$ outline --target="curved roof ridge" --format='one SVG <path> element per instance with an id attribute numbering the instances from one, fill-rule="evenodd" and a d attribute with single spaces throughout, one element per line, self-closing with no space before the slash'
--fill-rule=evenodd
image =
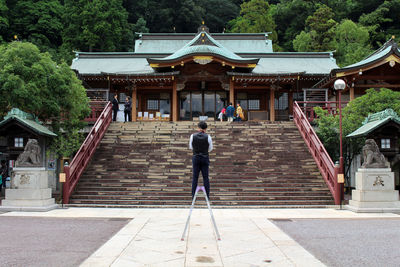
<path id="1" fill-rule="evenodd" d="M 213 38 L 210 34 L 205 31 L 200 31 L 193 39 L 184 46 L 170 55 L 166 57 L 162 58 L 151 58 L 150 61 L 164 61 L 175 60 L 190 54 L 215 54 L 221 56 L 225 58 L 230 59 L 237 61 L 244 61 L 255 60 L 257 59 L 243 58 L 225 47 Z"/>

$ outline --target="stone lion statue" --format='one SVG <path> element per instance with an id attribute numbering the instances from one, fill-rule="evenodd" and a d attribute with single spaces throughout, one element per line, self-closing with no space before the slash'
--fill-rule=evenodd
<path id="1" fill-rule="evenodd" d="M 387 168 L 387 163 L 382 153 L 380 153 L 379 148 L 374 140 L 375 139 L 366 139 L 365 144 L 362 149 L 363 157 L 363 163 L 361 167 L 362 168 Z"/>
<path id="2" fill-rule="evenodd" d="M 41 153 L 41 149 L 38 143 L 37 139 L 28 139 L 28 141 L 24 149 L 23 153 L 21 153 L 18 157 L 16 161 L 16 166 L 19 167 L 32 167 L 30 166 L 36 167 L 40 167 L 42 166 Z"/>

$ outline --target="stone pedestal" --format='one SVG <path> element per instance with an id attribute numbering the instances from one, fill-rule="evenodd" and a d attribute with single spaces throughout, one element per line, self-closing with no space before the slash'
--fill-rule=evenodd
<path id="1" fill-rule="evenodd" d="M 5 198 L 0 206 L 0 210 L 5 211 L 47 211 L 58 207 L 51 195 L 52 191 L 48 184 L 48 174 L 45 168 L 23 167 L 25 168 L 14 168 L 11 183 L 11 189 L 6 189 Z"/>
<path id="2" fill-rule="evenodd" d="M 400 212 L 399 190 L 394 190 L 394 174 L 390 168 L 360 168 L 356 173 L 355 181 L 356 185 L 356 189 L 352 191 L 352 198 L 347 206 L 348 209 L 357 212 Z"/>

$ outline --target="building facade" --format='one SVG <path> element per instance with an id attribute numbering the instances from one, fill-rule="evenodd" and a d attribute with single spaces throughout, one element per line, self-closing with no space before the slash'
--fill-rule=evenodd
<path id="1" fill-rule="evenodd" d="M 140 34 L 140 38 L 135 43 L 135 52 L 119 53 L 94 53 L 78 52 L 71 66 L 83 82 L 92 101 L 103 101 L 112 99 L 113 95 L 117 93 L 120 103 L 124 102 L 126 96 L 132 97 L 132 120 L 169 120 L 173 121 L 190 120 L 205 116 L 209 119 L 215 119 L 223 107 L 231 103 L 241 105 L 245 112 L 246 119 L 269 120 L 288 120 L 292 112 L 292 104 L 294 100 L 304 100 L 304 91 L 329 76 L 331 69 L 338 68 L 331 52 L 311 53 L 273 52 L 272 42 L 265 33 L 253 34 L 211 33 L 205 25 L 201 25 L 197 33 L 189 34 L 170 33 L 166 34 Z"/>

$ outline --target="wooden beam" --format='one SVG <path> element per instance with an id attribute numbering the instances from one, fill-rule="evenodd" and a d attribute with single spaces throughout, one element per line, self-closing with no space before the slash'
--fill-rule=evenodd
<path id="1" fill-rule="evenodd" d="M 233 106 L 235 106 L 234 99 L 234 82 L 231 77 L 229 85 L 229 102 L 233 104 Z"/>
<path id="2" fill-rule="evenodd" d="M 275 121 L 275 96 L 274 91 L 271 87 L 270 92 L 270 121 Z"/>
<path id="3" fill-rule="evenodd" d="M 361 75 L 356 77 L 356 80 L 400 80 L 400 76 L 398 75 Z"/>
<path id="4" fill-rule="evenodd" d="M 354 100 L 354 87 L 350 87 L 349 89 L 350 101 Z"/>
<path id="5" fill-rule="evenodd" d="M 179 121 L 178 120 L 178 108 L 179 104 L 178 104 L 177 87 L 177 83 L 175 79 L 173 82 L 172 99 L 172 104 L 171 108 L 172 112 L 172 120 L 175 122 Z"/>
<path id="6" fill-rule="evenodd" d="M 132 99 L 131 97 L 132 104 L 131 117 L 133 122 L 136 122 L 137 120 L 137 92 L 136 88 L 133 88 L 132 93 Z"/>
<path id="7" fill-rule="evenodd" d="M 383 88 L 381 87 L 386 88 L 400 88 L 400 84 L 355 84 L 354 87 L 357 88 Z"/>

